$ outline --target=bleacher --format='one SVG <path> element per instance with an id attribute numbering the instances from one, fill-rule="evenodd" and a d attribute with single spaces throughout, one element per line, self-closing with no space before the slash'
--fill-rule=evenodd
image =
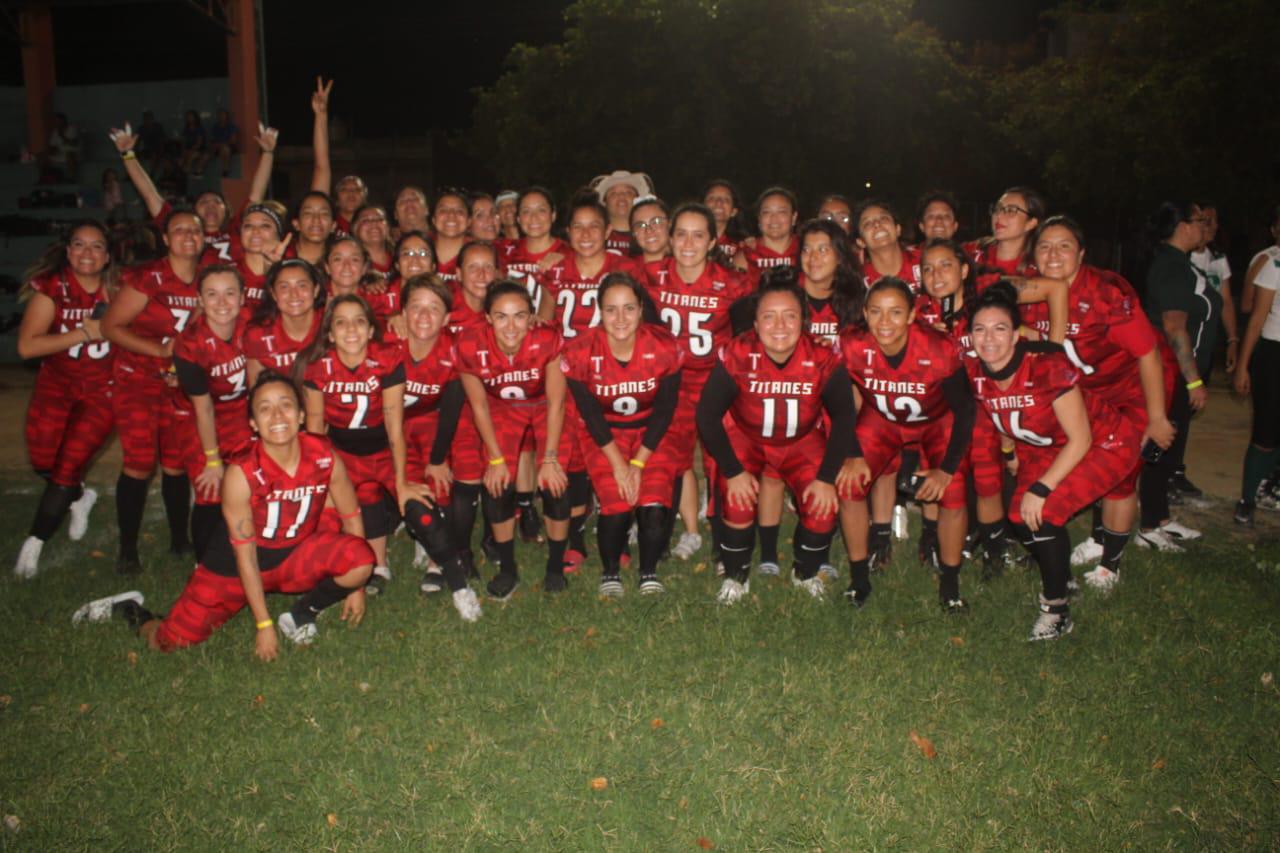
<path id="1" fill-rule="evenodd" d="M 80 165 L 77 183 L 39 184 L 39 165 L 20 162 L 19 156 L 26 144 L 25 93 L 21 87 L 0 87 L 0 363 L 17 363 L 16 330 L 23 310 L 16 300 L 24 269 L 49 245 L 60 226 L 80 218 L 103 218 L 101 180 L 104 169 L 114 168 L 121 177 L 128 219 L 143 220 L 147 212 L 125 175 L 118 155 L 107 135 L 109 129 L 127 120 L 137 129 L 144 109 L 151 110 L 171 138 L 179 133 L 186 110 L 199 110 L 207 132 L 219 107 L 227 105 L 228 91 L 226 78 L 199 79 L 91 86 L 59 87 L 55 92 L 54 109 L 67 115 L 80 134 Z M 212 164 L 201 179 L 188 179 L 188 194 L 221 189 L 221 176 Z M 31 200 L 33 191 L 40 191 L 50 205 L 24 206 L 20 200 Z M 232 177 L 240 176 L 237 157 L 232 162 Z"/>

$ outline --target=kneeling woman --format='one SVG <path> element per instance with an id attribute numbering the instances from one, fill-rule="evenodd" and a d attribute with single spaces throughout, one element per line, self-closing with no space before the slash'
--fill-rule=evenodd
<path id="1" fill-rule="evenodd" d="M 921 480 L 914 497 L 922 503 L 938 502 L 939 592 L 941 606 L 952 612 L 966 608 L 958 587 L 967 522 L 965 472 L 961 470 L 973 431 L 974 407 L 967 387 L 959 347 L 949 335 L 915 322 L 914 297 L 908 285 L 899 278 L 885 277 L 867 292 L 861 327 L 843 330 L 837 344 L 843 363 L 862 395 L 854 448 L 840 473 L 841 520 L 851 566 L 851 583 L 846 595 L 855 606 L 862 606 L 871 593 L 868 560 L 868 512 L 866 498 L 869 485 L 887 471 L 909 445 L 919 445 L 921 472 L 903 471 Z"/>
<path id="2" fill-rule="evenodd" d="M 527 435 L 531 435 L 542 458 L 536 480 L 542 495 L 549 546 L 543 590 L 551 594 L 565 590 L 564 559 L 569 521 L 567 478 L 559 460 L 569 456 L 568 435 L 564 428 L 566 386 L 559 359 L 562 343 L 559 331 L 549 324 L 533 327 L 534 303 L 526 287 L 511 280 L 499 280 L 488 289 L 484 305 L 489 324 L 482 330 L 459 338 L 455 346 L 455 362 L 474 415 L 475 426 L 490 456 L 484 478 L 486 506 L 499 556 L 500 572 L 486 585 L 489 595 L 505 601 L 519 584 L 514 554 L 514 524 L 515 498 L 513 468 Z"/>
<path id="3" fill-rule="evenodd" d="M 634 517 L 638 529 L 640 564 L 639 592 L 647 595 L 665 591 L 657 576 L 657 565 L 667 544 L 667 526 L 678 461 L 668 431 L 678 399 L 684 350 L 663 326 L 643 323 L 644 291 L 628 273 L 608 274 L 598 287 L 596 300 L 601 312 L 601 324 L 584 332 L 566 346 L 560 364 L 585 425 L 577 439 L 601 507 L 597 533 L 602 565 L 601 595 L 619 597 L 623 589 L 619 574 L 623 545 Z"/>
<path id="4" fill-rule="evenodd" d="M 1013 286 L 1003 282 L 988 287 L 975 301 L 970 325 L 976 358 L 965 357 L 975 399 L 1000 432 L 1018 443 L 1017 481 L 1008 516 L 1039 565 L 1043 584 L 1039 615 L 1029 640 L 1053 639 L 1072 630 L 1067 599 L 1070 546 L 1065 524 L 1078 512 L 1114 489 L 1137 464 L 1143 426 L 1122 416 L 1101 398 L 1078 389 L 1081 372 L 1058 345 L 1021 342 L 1017 330 L 1022 322 Z"/>
<path id="5" fill-rule="evenodd" d="M 721 548 L 726 576 L 717 598 L 723 604 L 735 604 L 748 590 L 748 571 L 754 545 L 760 478 L 780 480 L 798 497 L 795 564 L 792 581 L 817 598 L 825 593 L 818 572 L 828 553 L 836 521 L 837 499 L 834 479 L 849 451 L 853 431 L 854 407 L 850 380 L 837 352 L 816 342 L 805 330 L 807 322 L 804 293 L 790 283 L 765 283 L 756 297 L 754 328 L 724 345 L 698 402 L 696 417 L 700 438 L 718 466 L 716 484 L 725 525 Z M 830 427 L 823 427 L 823 412 L 830 417 Z"/>
<path id="6" fill-rule="evenodd" d="M 249 395 L 250 425 L 259 438 L 245 455 L 230 464 L 222 481 L 222 512 L 231 537 L 222 531 L 209 548 L 168 615 L 160 618 L 143 609 L 141 593 L 126 593 L 86 604 L 72 620 L 102 621 L 119 612 L 153 648 L 165 651 L 202 642 L 247 604 L 256 623 L 255 652 L 263 661 L 276 658 L 279 643 L 264 593 L 301 594 L 290 610 L 278 617 L 279 631 L 296 644 L 309 644 L 316 635 L 315 617 L 326 608 L 343 600 L 341 619 L 358 625 L 365 610 L 364 587 L 373 565 L 373 553 L 366 543 L 356 496 L 342 461 L 326 438 L 301 433 L 305 414 L 296 386 L 278 373 L 263 371 Z M 323 509 L 334 508 L 342 521 L 342 532 L 317 529 Z"/>

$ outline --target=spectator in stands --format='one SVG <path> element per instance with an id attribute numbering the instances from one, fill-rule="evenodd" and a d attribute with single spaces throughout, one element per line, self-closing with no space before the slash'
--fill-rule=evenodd
<path id="1" fill-rule="evenodd" d="M 75 182 L 77 178 L 80 148 L 78 132 L 63 112 L 54 115 L 54 122 L 46 148 L 41 158 L 41 164 L 43 168 L 42 181 L 46 183 Z"/>
<path id="2" fill-rule="evenodd" d="M 112 168 L 106 168 L 102 174 L 102 206 L 107 224 L 113 224 L 127 220 L 127 214 L 120 177 L 116 170 Z"/>
<path id="3" fill-rule="evenodd" d="M 221 165 L 221 175 L 226 178 L 229 174 L 231 157 L 238 153 L 239 133 L 238 127 L 232 122 L 228 111 L 221 108 L 217 110 L 215 121 L 209 132 L 209 149 L 207 155 L 207 159 L 217 158 Z"/>
<path id="4" fill-rule="evenodd" d="M 184 126 L 182 132 L 182 149 L 181 162 L 183 171 L 194 177 L 201 177 L 203 173 L 203 166 L 207 158 L 207 137 L 198 112 L 194 110 L 188 110 L 184 117 Z"/>
<path id="5" fill-rule="evenodd" d="M 163 128 L 150 110 L 144 110 L 138 133 L 137 155 L 144 160 L 144 164 L 148 172 L 157 172 L 156 166 L 163 155 L 167 136 Z"/>

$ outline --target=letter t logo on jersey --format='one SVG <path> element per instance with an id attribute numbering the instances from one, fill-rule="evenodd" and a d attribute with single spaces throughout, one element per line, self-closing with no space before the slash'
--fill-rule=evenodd
<path id="1" fill-rule="evenodd" d="M 482 368 L 487 368 L 488 366 L 487 362 L 488 350 L 478 350 L 477 355 L 480 360 Z"/>
<path id="2" fill-rule="evenodd" d="M 591 356 L 592 368 L 594 373 L 599 374 L 601 370 L 602 360 L 602 356 Z"/>
<path id="3" fill-rule="evenodd" d="M 758 370 L 758 367 L 760 355 L 759 353 L 748 353 L 749 357 L 751 361 L 751 368 L 753 372 Z"/>

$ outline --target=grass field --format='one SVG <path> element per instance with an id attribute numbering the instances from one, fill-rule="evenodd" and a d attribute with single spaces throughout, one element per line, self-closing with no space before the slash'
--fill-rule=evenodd
<path id="1" fill-rule="evenodd" d="M 112 500 L 100 500 L 85 542 L 51 541 L 38 580 L 19 584 L 8 569 L 35 498 L 31 479 L 10 480 L 0 531 L 7 548 L 0 576 L 0 813 L 0 846 L 17 849 L 624 849 L 631 850 L 1276 848 L 1280 843 L 1280 702 L 1277 617 L 1280 547 L 1274 526 L 1245 537 L 1228 528 L 1225 504 L 1199 517 L 1208 539 L 1186 555 L 1161 559 L 1131 548 L 1121 586 L 1109 599 L 1085 592 L 1075 603 L 1076 633 L 1056 643 L 1027 645 L 1037 578 L 1019 569 L 985 587 L 966 577 L 970 616 L 940 617 L 930 577 L 903 543 L 865 611 L 812 600 L 779 580 L 755 578 L 749 599 L 729 610 L 712 603 L 717 582 L 703 555 L 690 564 L 665 563 L 666 597 L 641 599 L 629 577 L 627 598 L 611 603 L 596 598 L 594 559 L 562 598 L 546 599 L 537 587 L 541 561 L 523 547 L 526 585 L 508 605 L 488 604 L 478 625 L 462 625 L 446 598 L 419 596 L 407 542 L 398 539 L 391 562 L 403 569 L 357 631 L 326 615 L 313 648 L 289 648 L 270 666 L 252 658 L 252 624 L 243 613 L 203 647 L 166 656 L 150 653 L 120 623 L 71 627 L 69 615 L 84 600 L 128 588 L 113 572 Z M 187 570 L 167 557 L 158 494 L 152 494 L 140 588 L 160 611 L 180 592 Z"/>

